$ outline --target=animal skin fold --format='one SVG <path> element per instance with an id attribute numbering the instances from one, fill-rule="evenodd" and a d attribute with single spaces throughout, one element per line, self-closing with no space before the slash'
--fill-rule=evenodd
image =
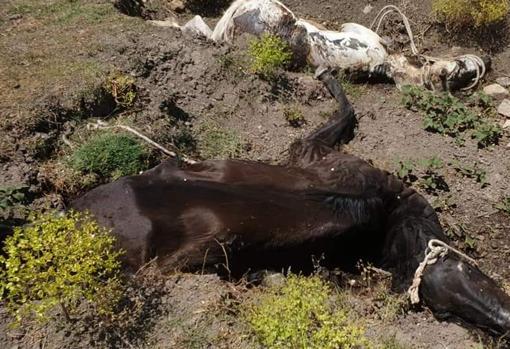
<path id="1" fill-rule="evenodd" d="M 247 33 L 257 36 L 267 33 L 276 35 L 288 42 L 294 54 L 293 58 L 299 64 L 307 63 L 321 71 L 331 68 L 356 73 L 389 78 L 394 81 L 398 89 L 405 85 L 421 86 L 434 90 L 447 90 L 468 89 L 474 87 L 483 76 L 489 63 L 474 55 L 465 55 L 452 58 L 437 58 L 420 55 L 416 52 L 418 60 L 413 60 L 400 53 L 389 53 L 385 40 L 372 30 L 356 23 L 344 23 L 339 31 L 328 30 L 307 20 L 297 18 L 291 10 L 277 0 L 236 0 L 229 7 L 212 31 L 198 15 L 183 26 L 175 25 L 184 31 L 202 35 L 216 42 L 232 43 L 236 36 L 242 33 Z"/>

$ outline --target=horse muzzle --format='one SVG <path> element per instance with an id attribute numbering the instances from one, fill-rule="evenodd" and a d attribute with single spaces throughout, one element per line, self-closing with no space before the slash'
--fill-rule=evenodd
<path id="1" fill-rule="evenodd" d="M 435 264 L 428 266 L 424 273 L 420 290 L 421 298 L 427 306 L 431 308 L 439 318 L 457 318 L 471 325 L 487 330 L 493 334 L 500 335 L 510 332 L 510 297 L 490 278 L 484 274 L 476 267 L 459 259 L 457 256 L 448 255 L 438 260 Z"/>

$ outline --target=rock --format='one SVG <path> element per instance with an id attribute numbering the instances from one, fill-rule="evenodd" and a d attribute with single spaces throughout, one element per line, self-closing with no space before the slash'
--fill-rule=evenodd
<path id="1" fill-rule="evenodd" d="M 502 127 L 503 129 L 507 129 L 510 128 L 510 119 L 509 119 L 505 121 Z"/>
<path id="2" fill-rule="evenodd" d="M 487 86 L 483 88 L 484 93 L 491 97 L 495 99 L 502 99 L 506 97 L 510 94 L 508 90 L 498 84 L 492 84 Z"/>
<path id="3" fill-rule="evenodd" d="M 280 273 L 272 273 L 266 272 L 266 274 L 263 279 L 261 284 L 265 287 L 277 287 L 282 286 L 285 284 L 286 280 L 284 275 Z"/>
<path id="4" fill-rule="evenodd" d="M 508 77 L 504 76 L 506 77 L 501 77 L 496 79 L 496 83 L 504 87 L 510 87 L 510 77 Z"/>
<path id="5" fill-rule="evenodd" d="M 171 10 L 176 12 L 179 13 L 183 12 L 185 9 L 185 5 L 183 1 L 181 0 L 172 0 L 171 2 L 170 0 L 169 6 Z"/>
<path id="6" fill-rule="evenodd" d="M 372 7 L 369 3 L 369 5 L 366 5 L 363 10 L 363 13 L 366 14 L 370 13 L 372 11 L 373 7 L 373 5 Z"/>
<path id="7" fill-rule="evenodd" d="M 497 109 L 498 113 L 510 119 L 510 100 L 508 99 L 504 99 Z"/>

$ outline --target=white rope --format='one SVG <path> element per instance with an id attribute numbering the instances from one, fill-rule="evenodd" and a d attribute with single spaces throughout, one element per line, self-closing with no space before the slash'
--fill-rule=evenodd
<path id="1" fill-rule="evenodd" d="M 416 304 L 420 302 L 419 291 L 419 287 L 421 283 L 424 270 L 429 265 L 435 264 L 439 258 L 443 257 L 450 251 L 454 252 L 474 265 L 478 266 L 475 260 L 468 256 L 462 252 L 450 246 L 444 242 L 436 239 L 432 239 L 428 242 L 428 246 L 425 252 L 425 256 L 423 261 L 419 265 L 415 272 L 414 278 L 412 283 L 408 290 L 408 293 L 410 297 L 412 304 Z"/>
<path id="2" fill-rule="evenodd" d="M 167 149 L 161 145 L 152 140 L 138 131 L 128 126 L 120 124 L 111 126 L 107 123 L 98 119 L 95 124 L 93 123 L 88 123 L 87 126 L 88 129 L 109 129 L 120 128 L 132 133 L 146 142 L 162 151 L 164 153 L 172 157 L 177 157 L 176 153 Z M 197 163 L 197 162 L 188 158 L 184 155 L 183 161 L 188 164 L 193 164 Z"/>
<path id="3" fill-rule="evenodd" d="M 387 5 L 382 8 L 377 15 L 371 25 L 370 29 L 374 30 L 375 21 L 379 21 L 377 27 L 374 31 L 378 34 L 380 28 L 385 17 L 390 14 L 396 12 L 400 15 L 403 21 L 408 35 L 410 40 L 411 51 L 412 51 L 414 55 L 419 55 L 419 52 L 415 44 L 414 37 L 410 24 L 409 20 L 405 14 L 397 7 L 394 5 Z"/>
<path id="4" fill-rule="evenodd" d="M 382 8 L 376 16 L 371 24 L 370 28 L 378 34 L 383 21 L 387 15 L 397 12 L 400 15 L 405 26 L 409 38 L 412 53 L 421 60 L 424 66 L 422 74 L 422 78 L 424 85 L 428 85 L 433 90 L 435 90 L 434 85 L 430 78 L 431 69 L 430 68 L 431 63 L 441 60 L 441 58 L 420 54 L 416 46 L 413 34 L 409 20 L 405 14 L 400 9 L 394 5 L 387 5 Z M 461 89 L 462 90 L 468 90 L 476 87 L 486 72 L 486 68 L 485 64 L 481 58 L 472 54 L 466 54 L 453 59 L 458 60 L 471 61 L 476 67 L 476 75 L 472 83 L 468 86 Z M 373 29 L 377 22 L 377 28 Z"/>

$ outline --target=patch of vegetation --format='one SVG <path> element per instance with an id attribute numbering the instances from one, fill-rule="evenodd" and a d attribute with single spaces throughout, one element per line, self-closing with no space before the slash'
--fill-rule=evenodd
<path id="1" fill-rule="evenodd" d="M 423 188 L 429 193 L 433 193 L 439 190 L 442 191 L 448 191 L 448 186 L 445 181 L 443 176 L 437 172 L 442 168 L 443 164 L 442 160 L 436 157 L 431 157 L 433 158 L 422 160 L 421 165 L 425 172 L 422 176 L 419 182 L 419 186 Z"/>
<path id="2" fill-rule="evenodd" d="M 43 322 L 49 320 L 52 311 L 58 306 L 69 321 L 80 302 L 84 300 L 96 307 L 99 313 L 108 313 L 115 302 L 116 296 L 110 287 L 116 283 L 120 265 L 118 258 L 120 253 L 113 250 L 114 239 L 107 230 L 101 228 L 87 214 L 71 213 L 61 216 L 52 213 L 36 215 L 30 219 L 30 224 L 24 227 L 19 227 L 14 230 L 14 234 L 6 239 L 4 248 L 5 256 L 0 256 L 0 296 L 19 323 L 25 320 L 37 319 Z"/>
<path id="3" fill-rule="evenodd" d="M 432 5 L 435 16 L 441 21 L 453 27 L 463 27 L 474 26 L 478 27 L 485 26 L 500 22 L 507 16 L 510 8 L 509 2 L 505 0 L 434 0 Z"/>
<path id="4" fill-rule="evenodd" d="M 123 176 L 136 174 L 144 170 L 148 167 L 148 153 L 138 140 L 131 135 L 108 132 L 104 132 L 93 137 L 74 151 L 70 158 L 70 164 L 73 169 L 85 173 L 94 173 L 105 178 L 110 178 L 115 179 Z"/>
<path id="5" fill-rule="evenodd" d="M 413 173 L 415 170 L 416 165 L 413 161 L 408 159 L 409 160 L 400 160 L 397 164 L 396 174 L 400 179 L 409 184 L 413 182 L 417 179 L 415 175 Z"/>
<path id="6" fill-rule="evenodd" d="M 286 65 L 290 63 L 292 55 L 289 47 L 287 43 L 277 36 L 269 34 L 264 34 L 259 38 L 255 39 L 250 42 L 249 50 L 248 52 L 251 62 L 251 70 L 265 78 L 270 79 L 274 78 L 278 69 L 285 67 Z"/>
<path id="7" fill-rule="evenodd" d="M 449 189 L 447 184 L 443 176 L 439 171 L 444 165 L 441 159 L 434 156 L 433 157 L 416 161 L 412 160 L 402 160 L 397 163 L 396 175 L 406 183 L 411 184 L 415 182 L 428 193 L 436 193 L 439 191 L 448 191 Z"/>
<path id="8" fill-rule="evenodd" d="M 205 159 L 222 159 L 238 157 L 244 150 L 245 143 L 239 135 L 235 131 L 226 129 L 213 122 L 205 123 L 200 129 L 198 136 L 198 144 L 197 148 L 201 157 Z"/>
<path id="9" fill-rule="evenodd" d="M 381 349 L 410 349 L 410 347 L 406 345 L 402 344 L 397 340 L 395 335 L 392 336 L 387 338 L 382 341 L 381 345 Z"/>
<path id="10" fill-rule="evenodd" d="M 286 106 L 283 111 L 284 117 L 287 122 L 293 127 L 300 127 L 306 123 L 305 117 L 304 116 L 302 112 L 298 107 L 294 106 Z"/>
<path id="11" fill-rule="evenodd" d="M 510 215 L 510 197 L 506 197 L 499 203 L 495 205 L 496 208 L 501 211 L 505 213 Z"/>
<path id="12" fill-rule="evenodd" d="M 351 98 L 355 99 L 359 97 L 363 94 L 365 90 L 364 86 L 352 81 L 345 73 L 339 73 L 338 75 L 338 79 L 342 86 L 342 87 L 347 95 Z"/>
<path id="13" fill-rule="evenodd" d="M 105 17 L 110 16 L 115 13 L 115 9 L 109 3 L 92 3 L 76 0 L 59 0 L 50 2 L 27 0 L 16 0 L 7 11 L 11 14 L 29 15 L 39 20 L 43 20 L 45 24 L 68 25 L 79 21 L 88 24 L 100 23 Z"/>
<path id="14" fill-rule="evenodd" d="M 137 94 L 136 92 L 135 79 L 128 75 L 117 72 L 111 74 L 107 79 L 104 87 L 108 93 L 112 95 L 116 103 L 118 108 L 125 109 L 132 107 L 134 105 Z"/>
<path id="15" fill-rule="evenodd" d="M 369 345 L 362 328 L 352 323 L 349 318 L 348 312 L 340 307 L 334 308 L 335 303 L 332 297 L 332 291 L 318 276 L 306 277 L 290 275 L 284 285 L 280 287 L 271 287 L 257 297 L 248 307 L 246 311 L 246 318 L 262 345 L 267 348 L 304 348 L 320 348 L 324 349 L 364 347 Z"/>
<path id="16" fill-rule="evenodd" d="M 425 129 L 431 131 L 454 137 L 459 144 L 463 144 L 464 140 L 462 136 L 465 131 L 471 130 L 471 137 L 477 140 L 478 146 L 482 148 L 493 144 L 497 144 L 502 135 L 501 127 L 497 124 L 487 120 L 481 115 L 488 110 L 476 112 L 465 104 L 458 98 L 448 93 L 435 93 L 416 86 L 405 86 L 402 88 L 403 96 L 403 103 L 407 108 L 421 111 L 425 113 L 423 124 Z M 486 101 L 481 98 L 478 103 L 478 107 L 484 105 Z"/>
<path id="17" fill-rule="evenodd" d="M 455 170 L 459 173 L 465 177 L 475 179 L 476 182 L 480 184 L 483 189 L 485 187 L 490 184 L 487 181 L 487 174 L 486 170 L 480 168 L 478 163 L 475 163 L 474 166 L 461 165 L 461 164 L 457 162 L 453 162 L 452 165 Z"/>
<path id="18" fill-rule="evenodd" d="M 21 223 L 26 217 L 29 211 L 27 206 L 29 202 L 28 194 L 29 188 L 28 186 L 21 185 L 19 186 L 10 186 L 0 187 L 0 235 L 5 226 L 8 227 L 17 223 Z"/>

